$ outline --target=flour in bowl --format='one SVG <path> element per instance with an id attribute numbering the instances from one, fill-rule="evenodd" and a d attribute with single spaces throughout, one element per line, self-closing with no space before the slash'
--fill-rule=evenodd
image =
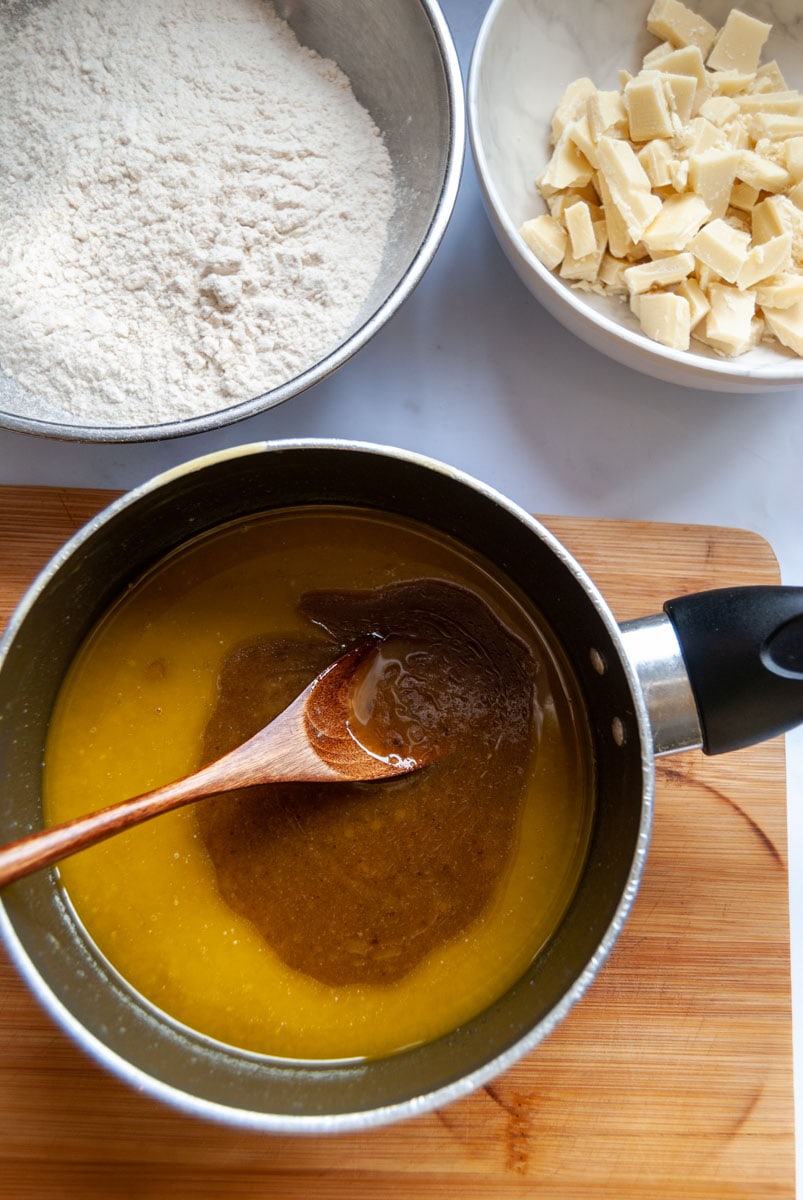
<path id="1" fill-rule="evenodd" d="M 246 401 L 288 381 L 329 353 L 351 332 L 378 273 L 394 204 L 391 162 L 381 136 L 338 67 L 303 46 L 264 0 L 55 0 L 19 15 L 19 6 L 0 4 L 0 362 L 4 373 L 27 390 L 27 414 L 90 425 L 133 426 L 182 420 Z"/>

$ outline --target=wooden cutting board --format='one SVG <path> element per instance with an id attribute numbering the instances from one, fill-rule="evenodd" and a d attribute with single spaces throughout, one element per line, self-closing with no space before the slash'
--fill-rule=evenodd
<path id="1" fill-rule="evenodd" d="M 625 932 L 592 988 L 548 1041 L 493 1084 L 444 1110 L 389 1128 L 333 1138 L 273 1137 L 221 1128 L 175 1114 L 106 1075 L 50 1023 L 4 958 L 0 962 L 0 1196 L 5 1200 L 193 1200 L 280 1197 L 284 1200 L 460 1197 L 464 1200 L 525 1196 L 548 1200 L 755 1197 L 794 1196 L 793 1104 L 784 746 L 777 740 L 715 760 L 691 753 L 659 760 L 655 830 L 644 881 Z M 778 569 L 770 547 L 754 534 L 730 529 L 548 517 L 545 522 L 585 565 L 621 619 L 652 613 L 672 594 L 727 584 L 778 582 Z M 66 489 L 0 488 L 0 623 L 4 622 L 24 587 L 65 538 L 109 499 L 110 493 Z"/>

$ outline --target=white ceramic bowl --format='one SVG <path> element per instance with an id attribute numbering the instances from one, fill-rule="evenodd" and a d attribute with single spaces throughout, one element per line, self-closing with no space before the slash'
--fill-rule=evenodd
<path id="1" fill-rule="evenodd" d="M 726 392 L 756 392 L 803 387 L 803 359 L 765 343 L 735 359 L 722 358 L 693 339 L 690 351 L 676 351 L 658 344 L 644 335 L 625 302 L 575 290 L 540 263 L 518 234 L 523 221 L 547 210 L 534 183 L 550 156 L 549 134 L 552 115 L 568 83 L 588 75 L 599 88 L 619 89 L 618 70 L 638 70 L 644 53 L 658 42 L 645 28 L 650 0 L 492 0 L 476 41 L 468 78 L 468 124 L 472 151 L 489 218 L 502 247 L 523 282 L 551 314 L 582 340 L 615 360 L 658 379 L 686 386 Z M 777 60 L 790 87 L 803 91 L 803 4 L 796 0 L 780 5 L 764 0 L 687 0 L 687 5 L 719 28 L 733 6 L 774 26 L 762 54 L 762 61 Z"/>

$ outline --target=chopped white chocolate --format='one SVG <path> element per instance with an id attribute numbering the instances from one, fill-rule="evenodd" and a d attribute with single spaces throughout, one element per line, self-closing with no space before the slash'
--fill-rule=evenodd
<path id="1" fill-rule="evenodd" d="M 771 27 L 734 8 L 719 31 L 679 0 L 652 0 L 647 26 L 661 41 L 643 56 L 640 72 L 618 71 L 618 90 L 599 90 L 588 77 L 574 81 L 565 91 L 552 120 L 552 154 L 537 183 L 550 214 L 524 222 L 520 235 L 539 260 L 577 289 L 627 301 L 648 338 L 684 351 L 695 339 L 722 355 L 740 355 L 766 337 L 803 355 L 803 94 L 788 85 L 776 62 L 758 61 Z"/>
<path id="2" fill-rule="evenodd" d="M 746 72 L 756 72 L 763 47 L 771 31 L 771 26 L 748 15 L 734 8 L 729 14 L 724 25 L 716 36 L 713 47 L 706 60 L 709 68 L 716 71 L 734 69 Z"/>
<path id="3" fill-rule="evenodd" d="M 568 241 L 568 236 L 563 226 L 551 216 L 544 214 L 523 222 L 520 232 L 522 237 L 528 246 L 548 269 L 552 270 L 562 262 Z"/>
<path id="4" fill-rule="evenodd" d="M 603 254 L 607 244 L 607 237 L 606 222 L 602 220 L 593 224 L 593 231 L 596 245 L 594 250 L 590 253 L 581 257 L 575 256 L 572 250 L 571 240 L 569 240 L 559 272 L 562 277 L 568 280 L 577 281 L 592 282 L 596 280 Z"/>
<path id="5" fill-rule="evenodd" d="M 572 254 L 575 259 L 586 258 L 597 251 L 597 243 L 590 210 L 588 204 L 582 201 L 577 201 L 566 209 L 564 213 L 564 220 L 569 239 Z"/>
<path id="6" fill-rule="evenodd" d="M 691 76 L 696 79 L 699 89 L 707 89 L 708 79 L 702 54 L 697 46 L 687 46 L 673 51 L 665 56 L 655 65 L 656 69 L 670 73 Z"/>
<path id="7" fill-rule="evenodd" d="M 557 144 L 566 126 L 576 119 L 584 112 L 587 100 L 597 90 L 592 80 L 586 77 L 582 77 L 569 84 L 564 93 L 555 111 L 551 124 L 552 140 L 553 144 Z"/>
<path id="8" fill-rule="evenodd" d="M 611 199 L 624 221 L 629 237 L 636 243 L 643 232 L 660 211 L 662 201 L 652 194 L 649 178 L 640 163 L 631 145 L 627 142 L 604 136 L 598 141 L 599 170 L 606 183 Z"/>
<path id="9" fill-rule="evenodd" d="M 611 254 L 623 259 L 629 257 L 635 247 L 635 242 L 630 238 L 625 222 L 613 200 L 605 178 L 602 174 L 598 173 L 596 177 L 597 185 L 600 195 L 607 225 L 609 247 Z"/>
<path id="10" fill-rule="evenodd" d="M 722 95 L 713 95 L 700 106 L 699 115 L 716 126 L 722 128 L 735 119 L 741 110 L 733 98 Z"/>
<path id="11" fill-rule="evenodd" d="M 706 203 L 699 195 L 690 192 L 668 197 L 658 215 L 642 235 L 642 242 L 653 255 L 665 252 L 682 251 L 686 248 L 702 226 L 712 215 Z"/>
<path id="12" fill-rule="evenodd" d="M 676 47 L 666 40 L 646 53 L 642 60 L 642 68 L 649 69 L 656 67 L 660 61 L 673 51 Z"/>
<path id="13" fill-rule="evenodd" d="M 691 274 L 695 266 L 694 256 L 690 253 L 684 252 L 663 258 L 638 264 L 625 270 L 624 278 L 631 293 L 641 294 L 655 288 L 669 287 L 680 282 Z"/>
<path id="14" fill-rule="evenodd" d="M 598 159 L 596 143 L 591 134 L 588 116 L 584 114 L 566 127 L 566 135 L 583 156 L 588 163 L 596 170 L 598 166 Z"/>
<path id="15" fill-rule="evenodd" d="M 669 138 L 678 130 L 670 108 L 668 95 L 659 72 L 643 71 L 629 82 L 624 89 L 624 101 L 628 116 L 630 138 L 636 142 L 645 142 L 654 138 Z"/>
<path id="16" fill-rule="evenodd" d="M 676 74 L 669 72 L 661 72 L 671 111 L 679 123 L 677 132 L 682 132 L 682 126 L 691 119 L 693 114 L 696 100 L 697 86 L 695 79 L 688 75 Z"/>
<path id="17" fill-rule="evenodd" d="M 751 185 L 738 180 L 733 185 L 730 196 L 729 207 L 746 212 L 750 212 L 757 202 L 760 194 L 759 190 Z"/>
<path id="18" fill-rule="evenodd" d="M 583 185 L 589 182 L 593 173 L 592 167 L 569 136 L 568 129 L 564 129 L 557 143 L 547 166 L 538 182 L 538 186 L 559 190 Z"/>
<path id="19" fill-rule="evenodd" d="M 690 326 L 693 331 L 710 309 L 710 304 L 705 293 L 694 278 L 690 276 L 681 282 L 675 289 L 676 294 L 686 299 L 690 308 Z"/>
<path id="20" fill-rule="evenodd" d="M 733 149 L 725 149 L 713 148 L 690 155 L 688 185 L 704 202 L 713 218 L 725 216 L 729 206 L 730 198 L 740 160 L 741 152 Z"/>
<path id="21" fill-rule="evenodd" d="M 798 116 L 803 108 L 803 99 L 795 89 L 783 92 L 773 93 L 757 93 L 735 96 L 736 101 L 742 113 L 757 113 L 764 112 L 785 113 Z"/>
<path id="22" fill-rule="evenodd" d="M 792 256 L 796 265 L 803 266 L 803 210 L 799 209 L 787 196 L 771 196 L 754 207 L 752 214 L 752 234 L 754 243 L 762 243 L 788 232 L 792 238 Z"/>
<path id="23" fill-rule="evenodd" d="M 790 174 L 786 169 L 750 150 L 741 150 L 736 171 L 736 177 L 762 191 L 767 191 L 775 193 L 782 191 L 790 186 L 792 181 Z"/>
<path id="24" fill-rule="evenodd" d="M 759 93 L 776 92 L 788 90 L 786 81 L 776 61 L 772 60 L 764 64 L 760 65 L 755 74 L 754 80 L 749 90 Z"/>
<path id="25" fill-rule="evenodd" d="M 803 135 L 803 113 L 795 115 L 786 113 L 769 112 L 748 114 L 747 127 L 752 138 L 757 142 L 765 138 L 771 141 L 780 141 Z"/>
<path id="26" fill-rule="evenodd" d="M 628 132 L 628 116 L 622 95 L 615 91 L 595 90 L 586 100 L 586 112 L 592 138 L 597 143 L 602 136 L 608 134 L 618 137 L 626 137 Z"/>
<path id="27" fill-rule="evenodd" d="M 790 138 L 785 144 L 784 151 L 784 160 L 786 168 L 793 180 L 798 181 L 803 180 L 803 136 Z"/>
<path id="28" fill-rule="evenodd" d="M 763 312 L 766 322 L 774 336 L 783 344 L 799 356 L 803 356 L 803 300 L 799 300 L 795 305 L 785 308 L 764 307 Z"/>
<path id="29" fill-rule="evenodd" d="M 668 141 L 664 139 L 655 139 L 646 143 L 638 153 L 638 157 L 654 189 L 671 184 L 671 178 L 669 167 L 673 157 L 672 150 Z"/>
<path id="30" fill-rule="evenodd" d="M 651 338 L 660 344 L 679 350 L 688 350 L 690 344 L 691 324 L 691 316 L 689 302 L 682 296 L 667 292 L 660 292 L 641 295 L 637 315 L 643 331 Z"/>
<path id="31" fill-rule="evenodd" d="M 713 148 L 727 148 L 729 144 L 726 134 L 714 124 L 699 114 L 689 122 L 683 132 L 677 140 L 680 146 L 687 154 L 700 152 Z"/>
<path id="32" fill-rule="evenodd" d="M 688 185 L 689 175 L 689 164 L 688 160 L 684 160 L 674 159 L 670 164 L 669 169 L 670 177 L 672 186 L 676 192 L 681 192 L 685 191 Z"/>
<path id="33" fill-rule="evenodd" d="M 803 299 L 803 275 L 797 273 L 774 276 L 766 279 L 755 288 L 756 302 L 762 309 L 769 308 L 781 309 L 791 307 Z"/>
<path id="34" fill-rule="evenodd" d="M 711 284 L 708 295 L 711 308 L 705 319 L 705 334 L 708 341 L 723 353 L 734 355 L 742 354 L 753 344 L 754 330 L 752 322 L 755 314 L 755 297 L 750 291 L 744 292 L 724 284 Z"/>
<path id="35" fill-rule="evenodd" d="M 734 284 L 747 257 L 750 240 L 749 235 L 735 228 L 721 218 L 716 218 L 704 226 L 691 242 L 690 247 L 695 257 L 713 269 L 723 279 Z"/>
<path id="36" fill-rule="evenodd" d="M 752 288 L 756 284 L 772 276 L 786 272 L 791 266 L 792 233 L 785 233 L 753 247 L 749 252 L 736 280 L 739 289 Z"/>
<path id="37" fill-rule="evenodd" d="M 734 70 L 716 71 L 709 75 L 710 85 L 715 97 L 731 97 L 747 91 L 755 83 L 755 74 Z"/>
<path id="38" fill-rule="evenodd" d="M 606 290 L 615 293 L 627 293 L 628 289 L 624 274 L 629 265 L 627 261 L 616 257 L 612 253 L 604 252 L 598 272 L 598 280 L 605 285 Z"/>
<path id="39" fill-rule="evenodd" d="M 646 19 L 647 28 L 650 32 L 677 47 L 696 45 L 703 55 L 707 55 L 713 44 L 716 36 L 716 29 L 704 18 L 693 12 L 678 0 L 655 0 Z"/>

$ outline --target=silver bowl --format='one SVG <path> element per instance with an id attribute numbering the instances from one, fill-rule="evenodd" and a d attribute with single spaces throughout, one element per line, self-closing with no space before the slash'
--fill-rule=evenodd
<path id="1" fill-rule="evenodd" d="M 281 385 L 229 407 L 182 420 L 150 425 L 84 425 L 30 415 L 38 410 L 33 397 L 0 370 L 0 426 L 52 438 L 90 442 L 137 442 L 195 434 L 238 422 L 284 402 L 327 377 L 366 344 L 408 298 L 430 264 L 444 234 L 455 203 L 464 155 L 464 105 L 461 73 L 451 35 L 436 0 L 401 0 L 380 6 L 369 0 L 309 0 L 300 5 L 292 0 L 275 0 L 276 11 L 289 25 L 302 44 L 335 61 L 350 80 L 357 100 L 367 109 L 382 134 L 393 164 L 396 200 L 388 243 L 373 287 L 346 338 L 316 364 Z"/>

